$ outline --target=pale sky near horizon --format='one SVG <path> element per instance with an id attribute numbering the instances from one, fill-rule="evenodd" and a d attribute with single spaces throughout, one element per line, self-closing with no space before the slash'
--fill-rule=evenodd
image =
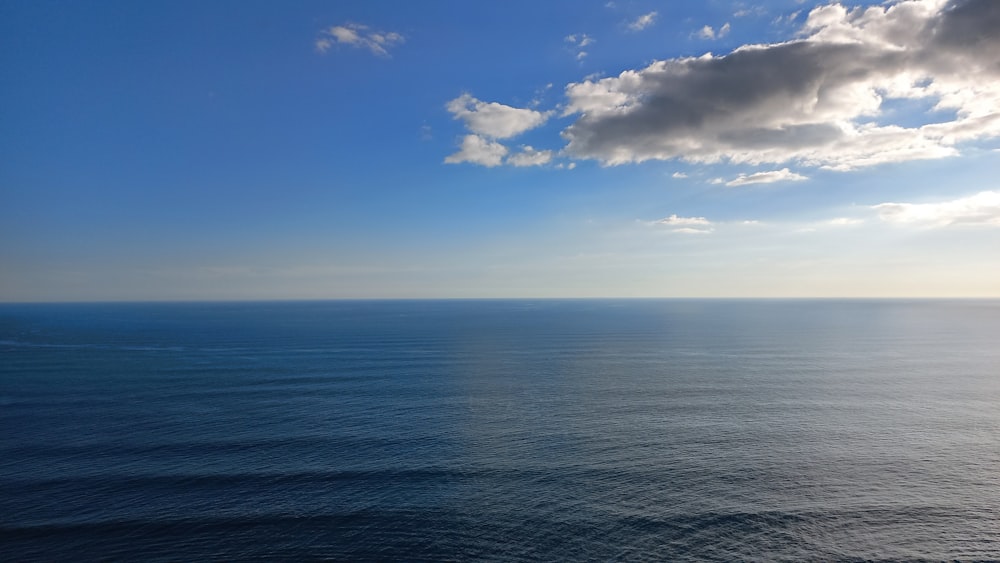
<path id="1" fill-rule="evenodd" d="M 0 301 L 513 297 L 1000 297 L 1000 0 L 821 2 L 797 0 L 461 2 L 319 1 L 0 1 Z"/>

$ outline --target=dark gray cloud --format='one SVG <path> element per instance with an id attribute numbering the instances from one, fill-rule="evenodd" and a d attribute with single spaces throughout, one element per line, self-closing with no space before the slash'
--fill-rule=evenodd
<path id="1" fill-rule="evenodd" d="M 779 44 L 743 47 L 727 55 L 658 61 L 643 69 L 623 72 L 619 76 L 567 85 L 567 114 L 578 114 L 577 120 L 563 132 L 569 155 L 615 164 L 655 159 L 773 163 L 792 161 L 843 169 L 891 161 L 954 155 L 959 141 L 1000 135 L 1000 121 L 992 118 L 1000 112 L 1000 0 L 966 0 L 944 4 L 938 0 L 910 0 L 888 5 L 849 10 L 836 3 L 812 10 L 798 40 Z M 956 119 L 926 127 L 907 127 L 875 123 L 884 101 L 889 98 L 936 99 L 939 109 L 954 109 Z"/>
<path id="2" fill-rule="evenodd" d="M 961 55 L 975 54 L 970 60 L 985 60 L 994 72 L 1000 71 L 997 64 L 1000 59 L 1000 3 L 996 0 L 963 0 L 950 3 L 931 27 L 931 42 L 934 47 L 943 48 L 953 53 Z"/>

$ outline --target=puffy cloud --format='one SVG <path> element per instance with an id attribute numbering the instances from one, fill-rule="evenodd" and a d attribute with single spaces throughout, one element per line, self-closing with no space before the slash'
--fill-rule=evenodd
<path id="1" fill-rule="evenodd" d="M 516 108 L 494 102 L 483 102 L 466 93 L 448 102 L 446 107 L 455 119 L 461 119 L 469 130 L 476 134 L 496 139 L 504 139 L 512 137 L 539 126 L 545 122 L 550 114 L 524 108 Z"/>
<path id="2" fill-rule="evenodd" d="M 755 184 L 780 182 L 789 181 L 800 181 L 807 180 L 807 177 L 790 171 L 787 167 L 780 170 L 759 172 L 751 174 L 741 174 L 736 178 L 726 183 L 727 186 L 741 186 Z"/>
<path id="3" fill-rule="evenodd" d="M 639 17 L 628 24 L 628 29 L 635 31 L 640 31 L 654 24 L 658 14 L 655 10 Z"/>
<path id="4" fill-rule="evenodd" d="M 617 76 L 568 84 L 564 115 L 579 116 L 563 133 L 568 156 L 593 159 L 613 165 L 656 159 L 678 159 L 707 163 L 722 161 L 752 164 L 796 162 L 806 165 L 845 170 L 888 162 L 945 157 L 956 154 L 958 143 L 1000 136 L 1000 32 L 1000 3 L 995 0 L 903 0 L 894 3 L 849 9 L 837 3 L 818 7 L 809 13 L 797 39 L 785 43 L 743 46 L 728 54 L 661 60 L 641 69 L 624 71 Z M 885 100 L 932 100 L 934 108 L 923 126 L 888 122 L 894 115 L 882 112 Z"/>
<path id="5" fill-rule="evenodd" d="M 553 157 L 553 152 L 550 150 L 537 150 L 530 146 L 522 146 L 522 151 L 508 157 L 507 162 L 508 164 L 519 167 L 534 166 L 539 166 L 549 163 Z"/>
<path id="6" fill-rule="evenodd" d="M 931 227 L 941 227 L 955 225 L 973 225 L 1000 226 L 1000 191 L 985 191 L 974 195 L 953 200 L 935 203 L 882 203 L 872 207 L 883 221 L 895 224 L 912 224 Z"/>
<path id="7" fill-rule="evenodd" d="M 459 152 L 445 158 L 444 162 L 451 164 L 466 162 L 482 165 L 488 167 L 494 167 L 500 165 L 509 151 L 504 145 L 484 138 L 479 135 L 465 135 Z"/>
<path id="8" fill-rule="evenodd" d="M 400 33 L 374 30 L 364 24 L 348 23 L 340 26 L 333 26 L 322 31 L 314 44 L 317 51 L 324 54 L 336 43 L 350 45 L 354 47 L 367 49 L 377 56 L 389 57 L 388 49 L 393 46 L 404 42 L 405 38 Z"/>

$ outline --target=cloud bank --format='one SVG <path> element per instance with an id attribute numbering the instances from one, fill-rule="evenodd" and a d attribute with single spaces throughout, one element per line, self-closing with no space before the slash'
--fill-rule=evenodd
<path id="1" fill-rule="evenodd" d="M 795 40 L 775 44 L 743 46 L 728 54 L 663 60 L 613 77 L 568 84 L 564 116 L 578 116 L 563 132 L 568 156 L 614 165 L 652 160 L 680 159 L 703 163 L 726 161 L 756 165 L 795 162 L 803 165 L 846 170 L 889 162 L 943 157 L 957 154 L 957 143 L 1000 136 L 1000 6 L 997 0 L 903 0 L 892 4 L 848 9 L 837 3 L 812 9 Z M 932 122 L 916 126 L 879 121 L 890 117 L 882 109 L 887 100 L 922 100 L 932 102 L 934 113 L 927 116 Z"/>
<path id="2" fill-rule="evenodd" d="M 956 225 L 975 225 L 1000 227 L 1000 191 L 985 191 L 971 196 L 937 203 L 884 203 L 872 206 L 881 220 L 893 224 L 907 224 L 930 227 L 944 227 Z"/>

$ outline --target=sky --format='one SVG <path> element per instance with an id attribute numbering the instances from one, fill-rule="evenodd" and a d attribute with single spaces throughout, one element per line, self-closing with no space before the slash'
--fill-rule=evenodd
<path id="1" fill-rule="evenodd" d="M 0 301 L 217 300 L 369 298 L 607 297 L 1000 297 L 1000 3 L 996 0 L 908 0 L 884 2 L 605 0 L 470 2 L 448 1 L 94 1 L 0 0 Z"/>

